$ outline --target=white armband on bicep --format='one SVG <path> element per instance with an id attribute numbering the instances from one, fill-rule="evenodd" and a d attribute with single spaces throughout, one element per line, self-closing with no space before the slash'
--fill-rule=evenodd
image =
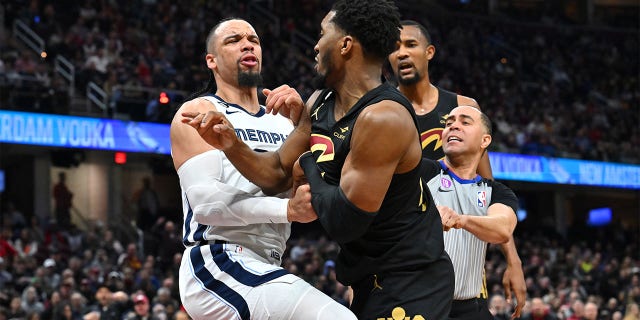
<path id="1" fill-rule="evenodd" d="M 275 197 L 258 196 L 248 193 L 221 181 L 222 171 L 222 159 L 219 151 L 208 151 L 186 161 L 178 170 L 181 186 L 185 193 L 190 206 L 193 212 L 194 220 L 202 224 L 220 226 L 240 226 L 261 223 L 288 223 L 287 214 L 288 199 L 283 199 Z"/>

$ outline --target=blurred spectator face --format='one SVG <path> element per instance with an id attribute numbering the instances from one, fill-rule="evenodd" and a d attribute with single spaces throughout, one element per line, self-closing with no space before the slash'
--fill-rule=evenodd
<path id="1" fill-rule="evenodd" d="M 163 280 L 163 284 L 162 286 L 166 288 L 171 289 L 173 288 L 174 282 L 173 278 L 169 277 Z"/>
<path id="2" fill-rule="evenodd" d="M 569 294 L 569 299 L 572 304 L 576 302 L 580 297 L 580 295 L 579 293 L 575 291 L 571 291 L 570 296 Z"/>
<path id="3" fill-rule="evenodd" d="M 149 302 L 148 298 L 145 295 L 141 294 L 136 294 L 133 299 L 135 312 L 137 315 L 144 316 L 148 315 L 150 309 Z"/>
<path id="4" fill-rule="evenodd" d="M 176 320 L 188 320 L 190 319 L 187 313 L 183 311 L 179 311 L 175 313 L 174 318 Z"/>
<path id="5" fill-rule="evenodd" d="M 626 313 L 629 315 L 632 315 L 636 317 L 637 319 L 640 315 L 640 309 L 638 305 L 639 304 L 633 303 L 627 305 L 627 309 Z"/>
<path id="6" fill-rule="evenodd" d="M 173 261 L 175 265 L 179 265 L 181 262 L 182 258 L 182 254 L 180 253 L 176 253 L 173 258 Z"/>
<path id="7" fill-rule="evenodd" d="M 96 299 L 99 303 L 99 304 L 103 306 L 107 306 L 109 303 L 111 299 L 111 292 L 108 288 L 103 286 L 98 289 L 96 293 Z"/>
<path id="8" fill-rule="evenodd" d="M 409 85 L 417 83 L 422 79 L 428 76 L 428 63 L 433 57 L 435 53 L 435 47 L 430 44 L 417 26 L 408 25 L 402 27 L 397 50 L 389 55 L 389 61 L 395 75 L 399 83 L 405 85 Z"/>
<path id="9" fill-rule="evenodd" d="M 72 309 L 70 305 L 69 304 L 65 304 L 63 307 L 63 314 L 66 320 L 67 319 L 72 319 Z"/>
<path id="10" fill-rule="evenodd" d="M 536 317 L 543 317 L 546 311 L 546 306 L 542 299 L 538 298 L 534 298 L 531 302 L 531 311 L 532 315 Z"/>
<path id="11" fill-rule="evenodd" d="M 51 296 L 50 301 L 51 305 L 55 305 L 59 303 L 61 300 L 60 294 L 56 291 L 54 291 Z"/>
<path id="12" fill-rule="evenodd" d="M 127 247 L 127 254 L 130 256 L 136 256 L 137 254 L 137 250 L 135 244 L 129 244 Z"/>
<path id="13" fill-rule="evenodd" d="M 573 311 L 573 312 L 576 316 L 581 317 L 584 315 L 584 304 L 582 301 L 578 300 L 574 302 L 571 307 Z"/>
<path id="14" fill-rule="evenodd" d="M 506 313 L 505 312 L 506 304 L 504 297 L 500 295 L 496 295 L 492 296 L 490 301 L 489 308 L 493 315 Z"/>
<path id="15" fill-rule="evenodd" d="M 165 309 L 165 307 L 161 304 L 155 304 L 153 308 L 153 312 L 154 318 L 158 319 L 159 320 L 165 320 L 167 319 L 167 315 Z"/>
<path id="16" fill-rule="evenodd" d="M 88 313 L 83 316 L 83 320 L 100 320 L 100 313 L 93 311 Z"/>
<path id="17" fill-rule="evenodd" d="M 19 297 L 15 297 L 11 299 L 10 304 L 10 309 L 14 311 L 14 312 L 21 309 L 21 298 Z"/>
<path id="18" fill-rule="evenodd" d="M 72 285 L 67 281 L 66 281 L 60 285 L 58 292 L 59 292 L 62 299 L 66 300 L 70 299 L 73 289 L 72 290 Z"/>
<path id="19" fill-rule="evenodd" d="M 34 303 L 32 302 L 36 301 L 36 295 L 37 293 L 35 287 L 31 286 L 26 289 L 26 298 L 29 303 Z"/>
<path id="20" fill-rule="evenodd" d="M 590 302 L 585 305 L 584 310 L 584 319 L 589 320 L 596 320 L 598 315 L 598 308 L 596 304 L 592 302 Z"/>

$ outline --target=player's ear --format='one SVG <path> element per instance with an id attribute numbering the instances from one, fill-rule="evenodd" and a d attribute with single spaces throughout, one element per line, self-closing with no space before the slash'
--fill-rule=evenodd
<path id="1" fill-rule="evenodd" d="M 210 53 L 207 53 L 205 57 L 206 62 L 209 69 L 217 69 L 217 61 L 216 56 Z"/>
<path id="2" fill-rule="evenodd" d="M 429 44 L 426 49 L 426 55 L 428 60 L 431 60 L 435 55 L 436 49 L 434 45 L 430 44 Z"/>
<path id="3" fill-rule="evenodd" d="M 341 47 L 341 54 L 347 54 L 352 49 L 353 43 L 353 39 L 351 36 L 347 35 L 342 38 L 340 43 Z"/>

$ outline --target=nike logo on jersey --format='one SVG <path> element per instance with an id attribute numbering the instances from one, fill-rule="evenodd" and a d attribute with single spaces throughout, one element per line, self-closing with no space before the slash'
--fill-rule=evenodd
<path id="1" fill-rule="evenodd" d="M 229 111 L 227 108 L 225 111 L 226 114 L 232 114 L 240 112 L 238 111 Z"/>

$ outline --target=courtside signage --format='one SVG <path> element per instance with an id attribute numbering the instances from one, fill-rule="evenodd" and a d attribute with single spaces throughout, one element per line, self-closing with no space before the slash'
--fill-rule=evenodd
<path id="1" fill-rule="evenodd" d="M 494 178 L 499 179 L 547 183 L 584 185 L 619 188 L 640 189 L 640 166 L 638 165 L 559 158 L 552 158 L 539 156 L 523 155 L 490 152 L 489 155 Z"/>
<path id="2" fill-rule="evenodd" d="M 60 147 L 153 153 L 162 154 L 170 154 L 169 124 L 165 124 L 82 117 L 45 114 L 0 110 L 0 143 L 24 144 Z"/>

